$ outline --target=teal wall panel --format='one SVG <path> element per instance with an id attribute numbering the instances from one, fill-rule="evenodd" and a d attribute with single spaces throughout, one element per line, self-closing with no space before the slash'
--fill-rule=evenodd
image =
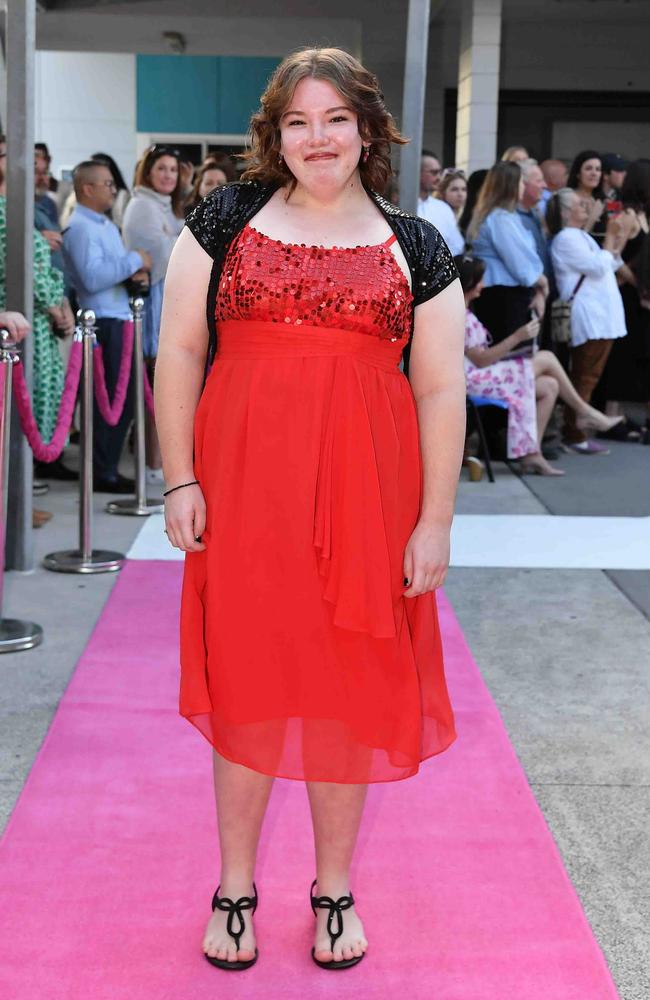
<path id="1" fill-rule="evenodd" d="M 217 102 L 219 71 L 217 60 L 213 57 L 155 56 L 137 55 L 137 130 L 143 132 L 177 132 L 198 133 L 218 131 L 218 109 Z"/>
<path id="2" fill-rule="evenodd" d="M 198 133 L 245 133 L 252 113 L 259 105 L 259 97 L 280 58 L 252 57 L 230 57 L 163 55 L 137 55 L 137 128 L 139 132 Z"/>
<path id="3" fill-rule="evenodd" d="M 279 58 L 245 57 L 221 57 L 219 61 L 220 65 L 219 111 L 222 133 L 246 132 L 251 116 L 259 107 L 259 99 L 266 86 L 268 79 L 279 62 Z"/>

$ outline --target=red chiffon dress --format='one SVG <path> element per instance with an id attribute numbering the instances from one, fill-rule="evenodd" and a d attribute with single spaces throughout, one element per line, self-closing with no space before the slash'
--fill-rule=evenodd
<path id="1" fill-rule="evenodd" d="M 404 599 L 403 552 L 418 519 L 421 501 L 421 466 L 416 408 L 410 385 L 397 366 L 411 331 L 412 294 L 391 247 L 395 237 L 375 246 L 329 248 L 281 243 L 260 233 L 248 224 L 227 249 L 216 300 L 217 354 L 198 406 L 195 423 L 195 473 L 207 501 L 206 551 L 186 556 L 181 619 L 181 714 L 193 723 L 224 758 L 269 775 L 303 780 L 360 783 L 405 779 L 417 772 L 421 761 L 446 749 L 456 737 L 447 690 L 434 594 Z"/>

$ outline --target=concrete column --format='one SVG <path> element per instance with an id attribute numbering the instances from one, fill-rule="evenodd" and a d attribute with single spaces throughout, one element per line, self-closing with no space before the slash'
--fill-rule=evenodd
<path id="1" fill-rule="evenodd" d="M 35 41 L 35 0 L 7 0 L 7 127 L 8 153 L 6 162 L 7 192 L 6 309 L 23 312 L 31 321 L 33 306 L 34 149 L 34 63 Z M 32 456 L 19 424 L 14 404 L 11 429 L 9 491 L 5 559 L 6 568 L 27 571 L 34 567 L 32 520 Z M 22 343 L 22 356 L 28 383 L 31 389 L 32 341 L 29 335 Z"/>
<path id="2" fill-rule="evenodd" d="M 444 141 L 445 87 L 444 83 L 443 44 L 442 32 L 439 26 L 432 26 L 429 37 L 428 64 L 426 87 L 424 128 L 422 146 L 437 153 L 442 163 Z"/>
<path id="3" fill-rule="evenodd" d="M 497 158 L 497 131 L 502 5 L 502 0 L 462 0 L 456 135 L 456 165 L 469 173 L 477 169 L 490 167 Z"/>
<path id="4" fill-rule="evenodd" d="M 400 204 L 402 208 L 416 214 L 419 189 L 420 163 L 422 142 L 430 12 L 430 0 L 409 0 L 402 117 L 400 125 L 402 133 L 411 140 L 408 146 L 402 147 L 400 159 Z"/>

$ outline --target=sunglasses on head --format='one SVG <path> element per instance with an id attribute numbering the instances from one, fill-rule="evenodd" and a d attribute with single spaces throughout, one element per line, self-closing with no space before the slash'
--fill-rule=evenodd
<path id="1" fill-rule="evenodd" d="M 447 167 L 442 172 L 442 178 L 450 176 L 455 176 L 460 178 L 465 179 L 465 172 L 461 169 L 453 167 Z"/>
<path id="2" fill-rule="evenodd" d="M 147 150 L 147 155 L 158 155 L 156 156 L 168 155 L 180 160 L 180 151 L 176 148 L 163 144 L 152 144 Z"/>

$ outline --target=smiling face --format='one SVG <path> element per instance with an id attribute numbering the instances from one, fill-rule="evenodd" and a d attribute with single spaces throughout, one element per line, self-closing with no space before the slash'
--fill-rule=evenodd
<path id="1" fill-rule="evenodd" d="M 578 178 L 579 184 L 588 191 L 592 191 L 599 186 L 601 179 L 602 171 L 600 159 L 592 158 L 584 162 L 580 170 Z"/>
<path id="2" fill-rule="evenodd" d="M 358 130 L 357 115 L 346 103 L 341 94 L 328 81 L 307 77 L 298 83 L 289 106 L 280 119 L 280 146 L 286 165 L 298 182 L 307 189 L 342 189 L 358 169 L 362 148 L 362 140 Z"/>
<path id="3" fill-rule="evenodd" d="M 149 182 L 152 188 L 157 192 L 161 194 L 170 195 L 174 192 L 177 184 L 179 171 L 178 162 L 174 156 L 168 155 L 162 155 L 154 162 L 149 175 Z"/>

